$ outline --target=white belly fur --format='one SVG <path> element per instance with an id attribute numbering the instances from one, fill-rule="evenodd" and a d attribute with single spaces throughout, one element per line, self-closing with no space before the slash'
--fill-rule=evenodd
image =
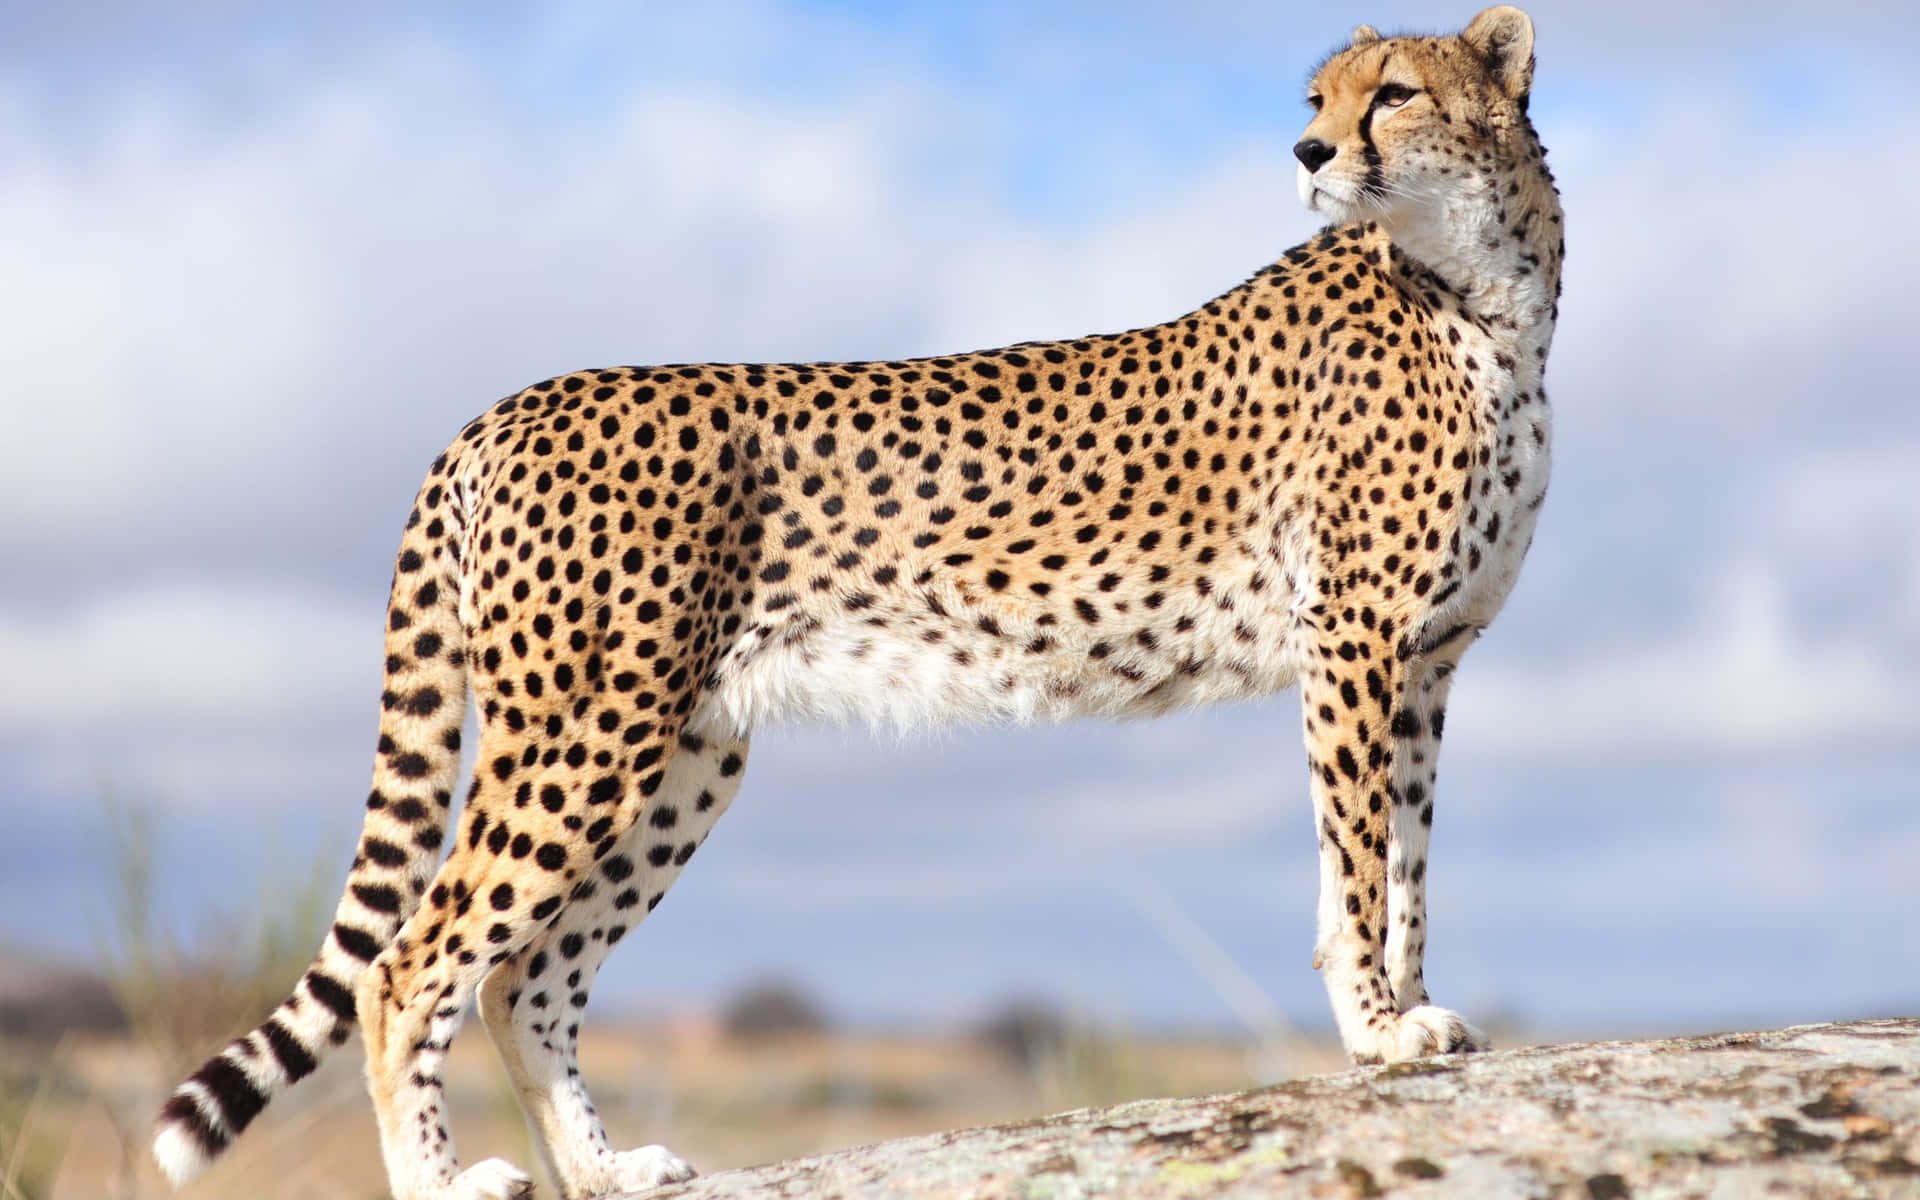
<path id="1" fill-rule="evenodd" d="M 991 614 L 999 632 L 979 628 L 986 606 L 969 604 L 951 588 L 898 589 L 864 611 L 848 611 L 836 596 L 815 596 L 777 614 L 762 614 L 723 659 L 692 728 L 719 727 L 743 734 L 768 721 L 857 722 L 903 731 L 958 724 L 1029 723 L 1087 716 L 1139 716 L 1276 692 L 1292 684 L 1297 672 L 1297 596 L 1282 588 L 1257 597 L 1247 585 L 1254 573 L 1250 559 L 1242 570 L 1216 573 L 1212 593 L 1171 598 L 1155 612 L 1111 613 L 1098 627 L 1067 619 L 1045 626 L 1007 607 Z M 1151 647 L 1136 637 L 1143 628 L 1152 632 Z M 1192 627 L 1176 633 L 1183 616 Z"/>

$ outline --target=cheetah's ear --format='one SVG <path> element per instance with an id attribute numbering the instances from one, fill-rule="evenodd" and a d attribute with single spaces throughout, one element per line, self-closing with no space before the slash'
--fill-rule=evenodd
<path id="1" fill-rule="evenodd" d="M 1483 11 L 1467 27 L 1461 36 L 1463 41 L 1482 58 L 1492 79 L 1510 99 L 1524 100 L 1530 92 L 1534 65 L 1534 32 L 1531 20 L 1523 10 L 1509 6 L 1498 6 Z"/>
<path id="2" fill-rule="evenodd" d="M 1354 28 L 1351 38 L 1351 45 L 1356 47 L 1380 41 L 1382 37 L 1375 28 L 1366 24 L 1360 24 Z"/>

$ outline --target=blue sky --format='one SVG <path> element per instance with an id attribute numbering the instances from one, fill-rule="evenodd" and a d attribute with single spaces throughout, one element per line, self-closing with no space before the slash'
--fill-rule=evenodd
<path id="1" fill-rule="evenodd" d="M 385 585 L 400 521 L 427 460 L 490 399 L 562 370 L 618 362 L 902 356 L 1130 326 L 1184 313 L 1312 232 L 1292 193 L 1304 74 L 1355 23 L 1444 29 L 1473 12 L 1414 3 L 1355 8 L 1210 0 L 1186 4 L 628 4 L 299 6 L 68 4 L 12 13 L 0 60 L 0 417 L 0 796 L 15 834 L 0 844 L 0 939 L 84 954 L 101 913 L 100 788 L 155 803 L 170 829 L 164 917 L 190 929 L 209 906 L 243 910 L 288 863 L 350 845 L 369 763 Z M 1441 1002 L 1571 1028 L 1656 1028 L 1821 1018 L 1920 1008 L 1920 628 L 1920 418 L 1909 360 L 1920 233 L 1902 209 L 1920 181 L 1920 108 L 1897 53 L 1920 29 L 1905 5 L 1750 6 L 1730 29 L 1709 5 L 1539 6 L 1535 112 L 1569 212 L 1568 289 L 1548 380 L 1557 418 L 1555 486 L 1520 588 L 1462 669 L 1441 776 L 1429 977 Z M 764 969 L 797 974 L 846 1017 L 959 1022 L 1009 993 L 1038 990 L 1127 1022 L 1229 1024 L 1232 1013 L 1145 914 L 1164 895 L 1209 933 L 1296 1022 L 1325 1024 L 1310 955 L 1314 863 L 1295 700 L 1290 697 L 1148 725 L 969 731 L 909 744 L 843 731 L 774 730 L 759 738 L 741 799 L 666 903 L 602 976 L 600 1003 L 646 1009 L 704 1002 Z"/>

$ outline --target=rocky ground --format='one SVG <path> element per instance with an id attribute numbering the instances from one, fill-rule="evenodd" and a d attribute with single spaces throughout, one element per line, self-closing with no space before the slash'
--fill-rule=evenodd
<path id="1" fill-rule="evenodd" d="M 715 1200 L 722 1197 L 1016 1197 L 1367 1196 L 1574 1197 L 1920 1197 L 1920 1018 L 1804 1026 L 1769 1032 L 1546 1047 L 1347 1071 L 1248 1092 L 1077 1110 L 1038 1120 L 910 1138 L 747 1170 L 720 1173 L 649 1194 L 649 1200 Z"/>

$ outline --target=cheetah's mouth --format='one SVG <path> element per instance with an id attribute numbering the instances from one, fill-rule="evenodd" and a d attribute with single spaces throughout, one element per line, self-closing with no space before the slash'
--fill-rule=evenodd
<path id="1" fill-rule="evenodd" d="M 1387 196 L 1360 182 L 1331 175 L 1326 171 L 1313 174 L 1300 165 L 1296 170 L 1297 191 L 1303 207 L 1336 225 L 1378 219 L 1385 215 L 1390 206 Z"/>
<path id="2" fill-rule="evenodd" d="M 1339 187 L 1339 181 L 1323 178 L 1299 165 L 1296 178 L 1298 196 L 1304 208 L 1336 223 L 1340 223 L 1350 218 L 1358 206 L 1350 188 Z"/>
<path id="3" fill-rule="evenodd" d="M 1302 165 L 1296 165 L 1296 190 L 1301 203 L 1309 212 L 1319 212 L 1318 203 L 1321 192 L 1314 180 L 1314 176 Z"/>

